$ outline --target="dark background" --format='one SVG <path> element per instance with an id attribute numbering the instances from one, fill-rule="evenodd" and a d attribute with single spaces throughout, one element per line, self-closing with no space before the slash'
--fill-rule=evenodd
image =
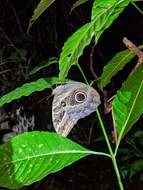
<path id="1" fill-rule="evenodd" d="M 27 53 L 26 60 L 15 63 L 10 63 L 0 67 L 0 92 L 1 96 L 26 82 L 30 82 L 42 77 L 49 77 L 58 75 L 58 65 L 52 66 L 39 72 L 32 76 L 28 74 L 31 69 L 38 65 L 44 60 L 50 57 L 59 57 L 63 44 L 72 33 L 90 20 L 92 1 L 90 1 L 77 8 L 70 15 L 70 9 L 75 1 L 71 0 L 58 0 L 51 5 L 39 18 L 32 27 L 29 34 L 26 33 L 29 21 L 35 8 L 39 1 L 29 0 L 25 0 L 21 1 L 17 0 L 1 0 L 0 11 L 0 49 L 4 47 L 4 58 L 7 58 L 10 54 L 18 49 L 24 49 Z M 111 161 L 103 157 L 89 156 L 65 168 L 59 172 L 52 174 L 40 181 L 28 187 L 20 188 L 23 190 L 33 189 L 38 190 L 68 190 L 74 190 L 78 189 L 85 190 L 116 190 L 118 187 Z M 143 41 L 143 17 L 133 5 L 129 5 L 119 17 L 114 22 L 111 27 L 104 32 L 95 48 L 93 60 L 94 60 L 94 69 L 99 77 L 102 72 L 103 66 L 119 51 L 125 49 L 122 39 L 126 37 L 132 41 L 137 45 L 141 45 Z M 1 108 L 4 115 L 8 115 L 7 124 L 9 127 L 1 129 L 1 140 L 7 134 L 11 133 L 13 126 L 15 126 L 17 121 L 16 110 L 20 107 L 22 110 L 20 115 L 25 115 L 27 120 L 34 115 L 34 130 L 46 130 L 54 131 L 51 119 L 51 107 L 52 99 L 40 101 L 45 97 L 49 96 L 52 90 L 46 90 L 39 92 L 34 93 L 28 97 L 24 97 Z M 102 136 L 95 113 L 89 116 L 81 120 L 73 130 L 69 136 L 73 140 L 88 148 L 100 151 L 108 151 Z M 128 75 L 135 63 L 136 59 L 126 66 L 125 69 L 118 74 L 107 87 L 108 95 L 110 97 L 114 95 Z M 86 47 L 83 54 L 79 60 L 81 66 L 85 72 L 88 80 L 94 80 L 89 68 L 89 60 L 91 49 L 93 45 L 93 40 L 90 45 Z M 124 181 L 125 189 L 130 190 L 138 190 L 143 189 L 143 174 L 141 173 L 133 177 L 131 181 L 125 178 Z M 84 81 L 78 70 L 73 66 L 69 73 L 68 78 L 79 81 Z M 110 115 L 103 116 L 107 126 L 107 130 L 110 134 Z M 136 124 L 137 129 L 143 126 L 141 121 Z M 136 4 L 143 10 L 143 4 L 141 2 Z M 8 69 L 8 72 L 2 73 Z M 101 110 L 103 109 L 101 105 Z M 33 130 L 32 128 L 28 130 Z"/>

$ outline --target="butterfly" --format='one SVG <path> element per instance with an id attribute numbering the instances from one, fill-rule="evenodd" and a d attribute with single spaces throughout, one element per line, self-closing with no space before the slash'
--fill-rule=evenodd
<path id="1" fill-rule="evenodd" d="M 80 82 L 74 82 L 72 83 L 67 83 L 59 86 L 54 89 L 52 93 L 54 96 L 52 106 L 52 119 L 55 130 L 59 135 L 66 137 L 70 132 L 79 119 L 83 118 L 87 116 L 91 113 L 94 112 L 101 102 L 99 93 L 93 88 L 88 85 L 85 84 Z"/>

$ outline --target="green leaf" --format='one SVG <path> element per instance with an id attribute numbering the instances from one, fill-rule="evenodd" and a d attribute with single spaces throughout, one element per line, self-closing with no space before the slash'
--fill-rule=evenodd
<path id="1" fill-rule="evenodd" d="M 92 10 L 91 20 L 95 22 L 96 22 L 95 33 L 96 39 L 98 42 L 98 40 L 101 35 L 112 23 L 119 15 L 124 9 L 131 1 L 129 0 L 99 0 L 95 0 L 93 5 Z"/>
<path id="2" fill-rule="evenodd" d="M 134 53 L 127 49 L 127 50 L 122 51 L 117 53 L 105 66 L 103 70 L 103 72 L 100 79 L 100 84 L 103 89 L 107 84 L 109 84 L 110 81 L 112 77 L 116 75 L 118 71 L 119 71 L 130 61 L 136 56 L 135 53 Z M 140 48 L 141 50 L 143 47 L 143 45 L 138 47 Z"/>
<path id="3" fill-rule="evenodd" d="M 88 45 L 90 42 L 94 34 L 94 25 L 90 24 L 92 23 L 87 23 L 74 33 L 67 41 L 62 49 L 62 51 L 60 55 L 59 66 L 59 71 L 60 69 L 59 75 L 59 79 L 60 77 L 61 81 L 66 77 L 71 66 L 76 64 L 78 60 L 79 56 L 81 56 L 83 52 L 84 47 Z"/>
<path id="4" fill-rule="evenodd" d="M 56 172 L 78 160 L 94 152 L 90 151 L 74 142 L 66 138 L 60 136 L 55 133 L 45 132 L 40 132 L 36 131 L 32 132 L 25 133 L 14 138 L 10 141 L 0 146 L 0 187 L 5 187 L 11 189 L 16 189 L 26 185 L 32 184 L 33 182 L 38 181 L 49 174 Z"/>
<path id="5" fill-rule="evenodd" d="M 41 66 L 38 66 L 31 70 L 29 74 L 32 75 L 41 70 L 42 69 L 49 67 L 50 65 L 58 63 L 58 61 L 57 57 L 51 57 L 51 58 L 44 60 L 41 64 Z"/>
<path id="6" fill-rule="evenodd" d="M 7 58 L 9 62 L 23 61 L 26 61 L 27 59 L 28 52 L 24 49 L 19 49 L 11 53 L 11 55 Z"/>
<path id="7" fill-rule="evenodd" d="M 70 15 L 72 11 L 79 6 L 89 1 L 90 0 L 77 0 L 73 5 L 70 11 Z"/>
<path id="8" fill-rule="evenodd" d="M 27 132 L 21 135 L 15 137 L 10 141 L 0 146 L 0 187 L 5 187 L 11 189 L 17 189 L 25 185 L 29 185 L 34 182 L 40 180 L 44 177 L 51 173 L 56 172 L 78 160 L 88 155 L 93 154 L 98 155 L 102 155 L 110 157 L 110 155 L 105 153 L 99 152 L 91 151 L 68 139 L 58 135 L 59 134 L 48 132 L 41 132 L 36 131 L 32 132 Z"/>
<path id="9" fill-rule="evenodd" d="M 99 38 L 104 31 L 106 29 L 107 29 L 118 16 L 128 4 L 129 4 L 130 0 L 121 1 L 113 0 L 112 1 L 106 0 L 96 0 L 93 6 L 91 22 L 86 24 L 79 29 L 70 37 L 68 39 L 65 43 L 61 53 L 60 55 L 59 66 L 59 70 L 60 70 L 59 74 L 59 78 L 62 80 L 67 77 L 69 69 L 70 69 L 72 65 L 76 65 L 78 61 L 78 59 L 82 54 L 85 47 L 90 43 L 93 36 L 95 35 L 96 39 L 96 43 L 99 39 Z"/>
<path id="10" fill-rule="evenodd" d="M 30 29 L 33 24 L 45 10 L 56 0 L 41 0 L 34 11 L 33 15 L 29 22 L 28 31 L 27 29 L 28 33 Z"/>
<path id="11" fill-rule="evenodd" d="M 142 171 L 143 171 L 143 159 L 138 159 L 140 160 L 137 160 L 133 163 L 129 165 L 130 174 L 129 177 L 130 179 L 136 174 Z"/>
<path id="12" fill-rule="evenodd" d="M 45 79 L 43 78 L 39 79 L 36 81 L 28 83 L 25 84 L 20 87 L 19 87 L 3 96 L 3 97 L 0 98 L 0 106 L 6 103 L 8 103 L 14 100 L 21 98 L 23 96 L 28 96 L 32 93 L 36 91 L 41 91 L 47 88 L 51 88 L 52 86 L 52 85 L 56 84 L 60 84 L 61 83 L 59 79 L 57 77 L 54 77 Z"/>
<path id="13" fill-rule="evenodd" d="M 143 63 L 136 68 L 136 69 L 128 78 L 124 83 L 120 90 L 118 91 L 116 96 L 114 100 L 113 101 L 113 114 L 118 132 L 118 142 L 116 150 L 117 152 L 117 149 L 121 140 L 126 133 L 131 129 L 133 125 L 139 118 L 143 112 Z"/>

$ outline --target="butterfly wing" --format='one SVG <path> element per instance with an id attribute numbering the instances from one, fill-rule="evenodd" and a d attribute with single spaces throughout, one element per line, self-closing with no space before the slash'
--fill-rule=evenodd
<path id="1" fill-rule="evenodd" d="M 82 83 L 76 82 L 74 83 L 69 83 L 64 85 L 58 86 L 58 87 L 54 89 L 53 94 L 55 95 L 53 100 L 52 109 L 52 118 L 54 127 L 57 133 L 65 137 L 66 137 L 77 122 L 80 119 L 85 117 L 91 113 L 94 112 L 97 107 L 100 103 L 100 97 L 96 90 L 91 87 L 84 84 Z"/>

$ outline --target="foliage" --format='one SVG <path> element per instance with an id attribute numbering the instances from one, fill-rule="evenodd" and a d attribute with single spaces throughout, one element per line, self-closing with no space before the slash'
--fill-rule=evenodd
<path id="1" fill-rule="evenodd" d="M 118 72 L 123 69 L 123 67 L 135 57 L 135 53 L 134 53 L 127 49 L 127 50 L 122 51 L 117 53 L 107 64 L 104 68 L 100 79 L 100 84 L 102 88 L 106 87 L 107 85 L 108 84 L 109 84 L 111 80 L 117 73 Z M 143 46 L 138 47 L 141 49 L 143 48 Z"/>
<path id="2" fill-rule="evenodd" d="M 29 74 L 32 75 L 43 69 L 48 67 L 54 64 L 57 64 L 58 63 L 58 59 L 55 57 L 50 57 L 49 59 L 42 61 L 41 66 L 38 66 L 32 69 Z"/>
<path id="3" fill-rule="evenodd" d="M 33 24 L 45 10 L 56 0 L 41 0 L 34 11 L 33 15 L 29 22 L 28 31 L 27 29 L 28 33 L 30 29 Z"/>
<path id="4" fill-rule="evenodd" d="M 32 93 L 36 91 L 41 91 L 47 88 L 53 88 L 51 87 L 55 84 L 60 84 L 60 82 L 58 78 L 56 77 L 52 77 L 54 78 L 46 78 L 48 79 L 41 78 L 36 81 L 28 83 L 26 83 L 20 87 L 17 88 L 13 91 L 12 91 L 0 98 L 0 105 L 2 105 L 6 103 L 9 103 L 14 100 L 21 98 L 23 96 L 28 96 Z"/>
<path id="5" fill-rule="evenodd" d="M 33 183 L 33 182 L 41 179 L 49 173 L 52 173 L 57 171 L 81 158 L 86 156 L 92 153 L 92 151 L 89 151 L 83 147 L 77 144 L 54 133 L 42 132 L 35 132 L 37 131 L 29 133 L 25 133 L 14 138 L 0 147 L 0 186 L 12 189 L 16 189 L 22 187 L 23 185 L 27 185 Z"/>
<path id="6" fill-rule="evenodd" d="M 130 130 L 133 125 L 139 118 L 143 112 L 143 101 L 142 97 L 143 93 L 143 64 L 141 64 L 128 78 L 123 85 L 117 94 L 113 102 L 113 113 L 116 125 L 118 132 L 118 143 L 116 148 L 118 148 L 118 145 L 125 134 Z"/>
<path id="7" fill-rule="evenodd" d="M 100 1 L 102 0 L 96 0 L 93 5 L 92 9 L 91 22 L 84 25 L 71 36 L 65 43 L 62 49 L 62 51 L 60 55 L 59 66 L 60 71 L 59 74 L 59 79 L 60 77 L 61 81 L 68 76 L 67 75 L 69 70 L 72 65 L 76 65 L 78 61 L 78 59 L 82 54 L 85 47 L 90 43 L 94 35 L 96 39 L 96 43 L 97 43 L 101 35 L 112 23 L 119 15 L 129 3 L 131 1 L 129 0 L 124 1 L 108 0 Z"/>
<path id="8" fill-rule="evenodd" d="M 126 143 L 126 147 L 122 148 L 119 149 L 119 155 L 120 157 L 119 162 L 121 166 L 122 176 L 125 178 L 127 178 L 127 176 L 129 176 L 128 179 L 131 181 L 133 176 L 136 174 L 137 174 L 143 170 L 143 164 L 142 166 L 143 160 L 143 141 L 143 131 L 139 130 L 135 131 L 130 137 L 126 137 L 125 139 Z M 124 164 L 125 162 L 127 163 L 126 165 Z"/>
<path id="9" fill-rule="evenodd" d="M 112 147 L 109 137 L 98 109 L 96 110 L 99 121 L 108 149 L 109 153 L 91 151 L 65 138 L 61 137 L 54 133 L 42 132 L 31 132 L 20 135 L 14 138 L 10 141 L 0 146 L 0 152 L 1 156 L 0 163 L 1 170 L 0 181 L 0 186 L 15 189 L 32 183 L 41 179 L 48 174 L 58 171 L 83 157 L 92 154 L 106 156 L 110 158 L 113 164 L 120 190 L 123 190 L 123 185 L 121 179 L 117 162 L 117 155 L 122 138 L 129 132 L 141 115 L 143 111 L 143 64 L 140 64 L 137 68 L 136 66 L 118 91 L 113 101 L 113 118 L 115 122 L 115 125 L 118 131 L 118 139 L 115 151 Z M 131 1 L 129 0 L 95 0 L 91 12 L 91 21 L 80 28 L 68 38 L 63 47 L 60 55 L 59 64 L 59 77 L 53 77 L 46 79 L 40 78 L 36 81 L 26 83 L 22 86 L 1 97 L 0 101 L 0 105 L 6 104 L 23 96 L 29 96 L 32 92 L 41 91 L 47 88 L 51 88 L 52 85 L 59 84 L 66 80 L 69 71 L 72 65 L 77 66 L 84 78 L 86 83 L 88 83 L 86 76 L 79 65 L 78 62 L 79 57 L 83 54 L 84 48 L 89 45 L 93 37 L 95 37 L 96 44 L 105 30 L 110 27 L 113 22 Z M 126 65 L 135 55 L 128 50 L 124 50 L 124 51 L 117 53 L 103 69 L 100 79 L 100 91 L 111 81 L 112 77 Z M 37 19 L 54 1 L 41 0 L 34 12 L 29 24 L 28 30 Z M 131 167 L 130 177 L 139 172 L 143 158 L 141 158 L 130 165 Z M 31 71 L 31 75 L 36 73 L 40 70 L 56 63 L 55 59 L 53 62 L 47 62 L 43 65 L 35 68 Z M 86 1 L 78 1 L 74 4 L 74 8 L 78 5 Z M 126 149 L 122 152 L 126 153 L 131 152 Z M 1 49 L 0 54 L 3 54 Z"/>
<path id="10" fill-rule="evenodd" d="M 4 52 L 4 48 L 1 48 L 0 51 L 0 66 L 4 65 L 5 64 L 15 62 L 16 63 L 18 61 L 26 61 L 27 57 L 27 53 L 28 54 L 26 50 L 24 49 L 18 49 L 11 53 L 9 57 L 5 58 L 3 56 Z"/>
<path id="11" fill-rule="evenodd" d="M 77 0 L 73 5 L 70 11 L 70 13 L 76 8 L 81 5 L 89 1 L 87 0 Z"/>

